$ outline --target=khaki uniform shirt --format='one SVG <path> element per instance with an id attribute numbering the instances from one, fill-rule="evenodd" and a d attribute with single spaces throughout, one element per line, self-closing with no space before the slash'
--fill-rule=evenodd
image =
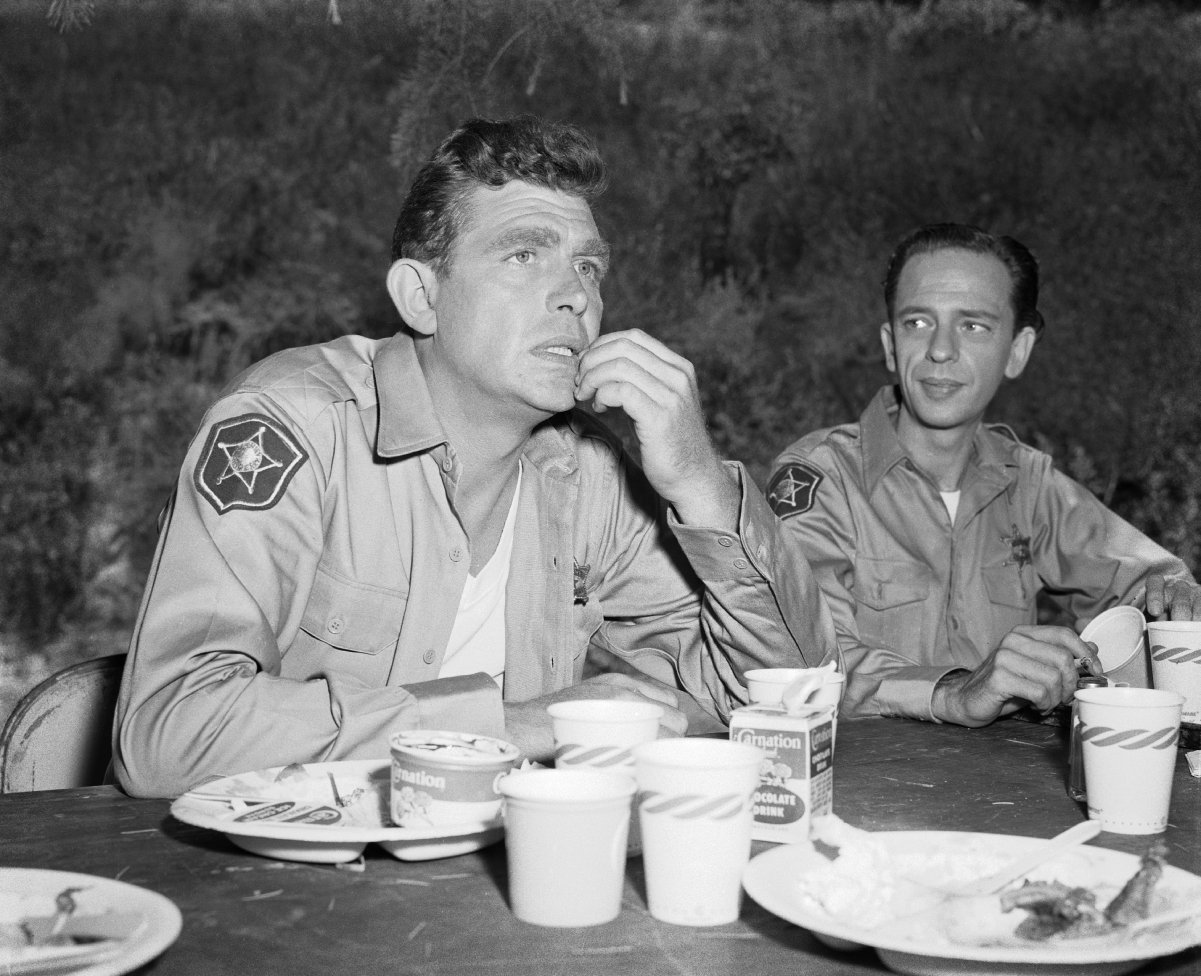
<path id="1" fill-rule="evenodd" d="M 977 667 L 1015 626 L 1037 622 L 1036 596 L 1043 590 L 1083 628 L 1093 616 L 1116 604 L 1141 604 L 1148 574 L 1191 578 L 1184 564 L 1101 504 L 1086 488 L 1054 469 L 1050 456 L 1024 445 L 1003 425 L 981 425 L 963 481 L 954 525 L 936 486 L 905 454 L 894 431 L 898 401 L 889 386 L 878 393 L 857 423 L 818 431 L 796 441 L 775 460 L 768 498 L 789 536 L 810 560 L 833 614 L 848 678 L 842 712 L 932 719 L 930 708 L 935 682 L 952 670 Z"/>
<path id="2" fill-rule="evenodd" d="M 504 734 L 502 694 L 487 674 L 438 678 L 470 560 L 470 544 L 454 511 L 461 464 L 438 423 L 408 335 L 380 341 L 354 337 L 278 354 L 247 371 L 211 408 L 190 448 L 165 522 L 133 637 L 114 728 L 115 771 L 122 786 L 137 795 L 176 795 L 206 778 L 292 762 L 388 757 L 390 732 L 407 726 Z M 721 718 L 746 698 L 740 675 L 749 667 L 821 662 L 836 653 L 832 621 L 805 561 L 780 540 L 777 521 L 741 467 L 742 503 L 737 534 L 683 526 L 664 512 L 657 495 L 604 429 L 584 413 L 554 417 L 534 433 L 526 450 L 507 596 L 504 700 L 531 699 L 579 681 L 589 647 L 601 648 L 649 675 L 691 692 L 708 712 Z"/>

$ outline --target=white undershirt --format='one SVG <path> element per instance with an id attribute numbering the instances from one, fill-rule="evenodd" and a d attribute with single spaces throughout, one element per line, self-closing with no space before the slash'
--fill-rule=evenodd
<path id="1" fill-rule="evenodd" d="M 509 574 L 518 501 L 521 485 L 521 469 L 519 465 L 517 484 L 501 537 L 493 554 L 477 576 L 468 573 L 439 677 L 486 672 L 503 689 L 505 665 L 505 590 Z"/>
<path id="2" fill-rule="evenodd" d="M 961 493 L 960 489 L 953 491 L 939 491 L 949 515 L 951 523 L 954 524 Z"/>

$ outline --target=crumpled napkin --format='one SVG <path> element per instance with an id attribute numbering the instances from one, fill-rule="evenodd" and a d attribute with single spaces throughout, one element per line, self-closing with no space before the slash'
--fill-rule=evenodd
<path id="1" fill-rule="evenodd" d="M 812 698 L 824 684 L 828 676 L 836 671 L 836 662 L 832 661 L 825 665 L 807 670 L 788 685 L 781 694 L 781 704 L 788 714 L 797 714 Z"/>

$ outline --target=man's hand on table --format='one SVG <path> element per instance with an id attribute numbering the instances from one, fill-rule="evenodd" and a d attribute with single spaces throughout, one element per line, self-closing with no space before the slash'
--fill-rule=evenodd
<path id="1" fill-rule="evenodd" d="M 737 528 L 741 498 L 737 481 L 720 460 L 709 436 L 692 363 L 639 329 L 601 335 L 581 356 L 575 396 L 582 402 L 590 401 L 597 412 L 620 407 L 633 422 L 644 472 L 654 489 L 671 504 L 683 524 L 735 532 Z"/>
<path id="2" fill-rule="evenodd" d="M 1167 579 L 1161 574 L 1152 574 L 1147 578 L 1145 603 L 1147 615 L 1155 620 L 1164 617 L 1174 620 L 1201 620 L 1201 585 L 1186 579 Z"/>
<path id="3" fill-rule="evenodd" d="M 660 718 L 660 737 L 673 737 L 687 733 L 689 720 L 680 707 L 681 696 L 663 684 L 622 674 L 602 674 L 542 697 L 522 702 L 508 702 L 504 704 L 506 739 L 518 746 L 524 757 L 537 762 L 546 762 L 554 757 L 554 745 L 551 719 L 546 709 L 553 702 L 583 699 L 610 699 L 651 702 L 662 706 L 664 714 Z"/>
<path id="4" fill-rule="evenodd" d="M 974 670 L 949 673 L 936 685 L 931 704 L 932 715 L 941 721 L 972 727 L 987 725 L 999 717 L 1030 705 L 1045 713 L 1070 700 L 1075 692 L 1079 661 L 1088 661 L 1094 673 L 1101 673 L 1094 646 L 1084 643 L 1069 627 L 1022 625 L 1009 632 L 988 658 Z"/>

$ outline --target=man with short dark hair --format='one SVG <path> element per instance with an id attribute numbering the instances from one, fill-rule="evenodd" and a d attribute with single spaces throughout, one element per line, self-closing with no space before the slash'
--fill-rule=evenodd
<path id="1" fill-rule="evenodd" d="M 589 206 L 604 184 L 604 167 L 590 138 L 575 128 L 526 117 L 498 122 L 471 120 L 448 137 L 418 174 L 397 222 L 387 288 L 407 328 L 385 341 L 352 336 L 274 355 L 240 375 L 210 410 L 182 468 L 133 637 L 115 729 L 115 767 L 121 785 L 137 795 L 172 795 L 212 776 L 298 762 L 386 757 L 392 730 L 420 727 L 503 735 L 533 759 L 549 759 L 553 745 L 546 704 L 578 697 L 651 699 L 663 705 L 665 735 L 721 720 L 746 699 L 741 674 L 750 667 L 823 660 L 834 652 L 833 625 L 802 556 L 780 542 L 778 524 L 741 466 L 718 459 L 707 433 L 691 364 L 641 331 L 599 335 L 608 248 Z M 639 442 L 640 469 L 580 403 L 626 412 Z M 590 654 L 609 662 L 609 672 L 585 678 Z"/>
<path id="2" fill-rule="evenodd" d="M 908 717 L 978 726 L 1028 705 L 1047 711 L 1072 697 L 1079 667 L 1095 668 L 1094 652 L 1069 627 L 1038 625 L 1036 599 L 1044 591 L 1081 627 L 1111 605 L 1130 604 L 1188 619 L 1201 616 L 1201 593 L 1184 564 L 1103 506 L 1087 489 L 1055 470 L 1050 457 L 1019 442 L 1011 430 L 982 420 L 1001 383 L 1021 375 L 1042 329 L 1036 260 L 1020 242 L 956 223 L 920 227 L 898 245 L 889 263 L 884 288 L 888 319 L 879 329 L 887 365 L 897 383 L 880 391 L 857 423 L 819 431 L 798 440 L 777 457 L 767 496 L 788 534 L 813 565 L 835 619 L 847 675 L 843 713 Z"/>

